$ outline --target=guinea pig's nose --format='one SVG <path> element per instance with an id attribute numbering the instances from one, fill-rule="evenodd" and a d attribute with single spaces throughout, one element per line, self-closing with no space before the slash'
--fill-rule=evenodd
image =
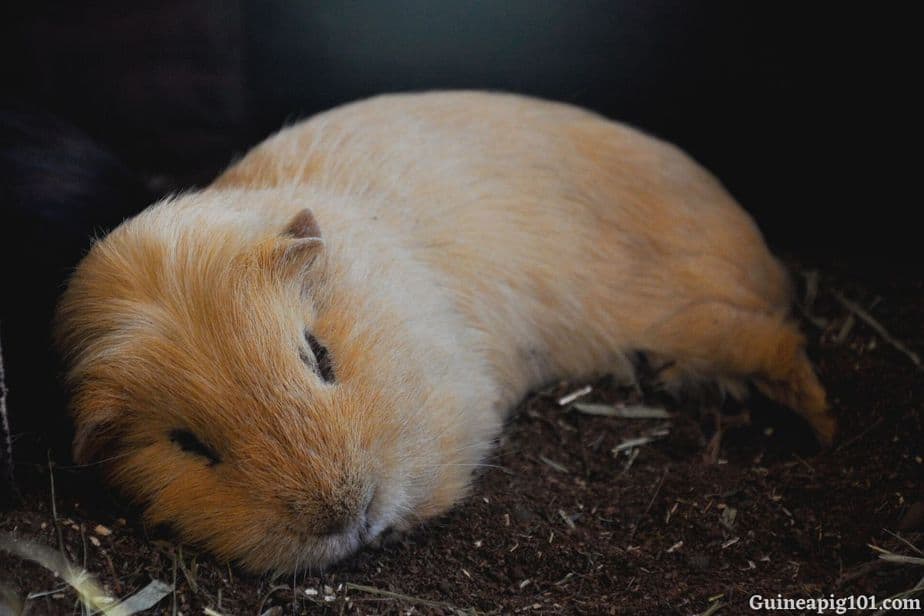
<path id="1" fill-rule="evenodd" d="M 368 525 L 371 509 L 375 500 L 376 489 L 372 488 L 367 497 L 360 502 L 356 508 L 329 510 L 316 521 L 316 531 L 318 535 L 334 535 L 341 534 L 355 527 L 364 527 Z"/>

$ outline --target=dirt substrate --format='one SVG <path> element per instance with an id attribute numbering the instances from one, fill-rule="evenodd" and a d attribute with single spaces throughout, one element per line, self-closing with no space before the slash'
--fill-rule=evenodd
<path id="1" fill-rule="evenodd" d="M 866 279 L 825 268 L 806 325 L 812 354 L 840 420 L 841 434 L 834 448 L 818 453 L 806 428 L 792 415 L 762 403 L 726 404 L 719 414 L 709 402 L 674 404 L 649 391 L 645 403 L 663 405 L 673 414 L 670 419 L 624 419 L 588 415 L 559 405 L 557 398 L 584 385 L 572 382 L 529 397 L 513 417 L 497 452 L 478 479 L 472 497 L 443 518 L 384 548 L 366 551 L 326 575 L 278 579 L 253 577 L 171 541 L 170 534 L 140 526 L 136 513 L 106 496 L 88 472 L 58 466 L 54 471 L 57 522 L 68 558 L 95 574 L 107 593 L 121 598 L 157 579 L 177 587 L 157 604 L 154 613 L 202 614 L 208 608 L 219 614 L 360 613 L 495 613 L 742 614 L 751 595 L 798 597 L 877 595 L 880 599 L 913 588 L 924 576 L 924 567 L 880 561 L 869 543 L 898 554 L 917 556 L 910 544 L 924 549 L 924 412 L 921 369 L 836 298 L 835 291 L 854 301 L 910 349 L 924 349 L 924 284 L 918 279 Z M 30 614 L 75 614 L 75 593 L 41 567 L 0 552 L 0 575 L 9 606 L 31 593 L 52 592 L 26 602 Z M 49 470 L 32 468 L 21 505 L 0 514 L 0 530 L 58 549 Z M 634 402 L 638 393 L 603 380 L 582 402 Z M 615 452 L 627 439 L 653 435 L 653 442 Z"/>

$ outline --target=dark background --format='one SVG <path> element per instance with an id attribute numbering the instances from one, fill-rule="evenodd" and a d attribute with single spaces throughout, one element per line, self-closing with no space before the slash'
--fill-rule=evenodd
<path id="1" fill-rule="evenodd" d="M 915 216 L 921 200 L 911 188 L 920 155 L 908 154 L 917 134 L 908 119 L 910 85 L 921 79 L 912 19 L 887 8 L 847 9 L 845 4 L 714 2 L 433 1 L 345 2 L 143 0 L 132 2 L 11 2 L 3 10 L 0 38 L 4 116 L 0 205 L 0 315 L 15 431 L 23 438 L 40 433 L 45 410 L 60 416 L 60 398 L 53 386 L 54 360 L 47 343 L 47 320 L 65 274 L 86 247 L 90 234 L 107 230 L 166 191 L 207 183 L 222 167 L 283 124 L 350 100 L 383 92 L 443 88 L 487 88 L 525 93 L 583 105 L 677 143 L 713 171 L 758 221 L 775 250 L 821 261 L 849 261 L 872 277 L 884 268 L 918 270 Z"/>

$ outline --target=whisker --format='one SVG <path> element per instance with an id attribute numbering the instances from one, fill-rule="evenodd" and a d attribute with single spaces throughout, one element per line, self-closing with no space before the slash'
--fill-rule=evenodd
<path id="1" fill-rule="evenodd" d="M 66 465 L 56 464 L 56 468 L 67 469 L 73 469 L 88 468 L 101 465 L 105 463 L 132 455 L 135 452 L 129 451 L 117 455 L 87 463 L 81 464 Z"/>

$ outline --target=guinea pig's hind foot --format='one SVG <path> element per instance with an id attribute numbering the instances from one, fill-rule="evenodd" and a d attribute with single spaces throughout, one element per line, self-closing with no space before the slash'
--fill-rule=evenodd
<path id="1" fill-rule="evenodd" d="M 763 394 L 785 406 L 795 410 L 810 424 L 819 442 L 826 447 L 833 443 L 837 430 L 837 422 L 826 401 L 826 394 L 815 373 L 813 368 L 803 350 L 796 353 L 789 366 L 782 374 L 755 378 L 753 383 Z"/>
<path id="2" fill-rule="evenodd" d="M 772 314 L 743 309 L 723 302 L 699 302 L 682 307 L 670 317 L 653 326 L 649 333 L 657 350 L 665 356 L 680 358 L 675 373 L 682 377 L 691 373 L 712 376 L 721 382 L 750 381 L 764 394 L 775 401 L 798 412 L 809 422 L 821 444 L 826 446 L 832 443 L 836 430 L 836 422 L 827 405 L 825 393 L 804 350 L 805 343 L 795 324 Z"/>

